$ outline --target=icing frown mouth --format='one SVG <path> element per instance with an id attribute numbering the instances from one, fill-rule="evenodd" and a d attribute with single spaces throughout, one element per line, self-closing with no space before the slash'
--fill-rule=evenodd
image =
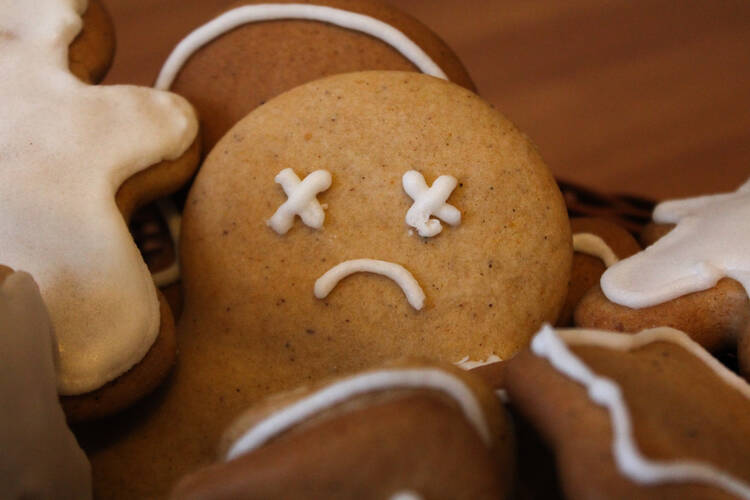
<path id="1" fill-rule="evenodd" d="M 341 262 L 330 269 L 315 281 L 314 288 L 315 298 L 322 299 L 327 297 L 340 281 L 352 274 L 362 272 L 379 274 L 390 278 L 400 286 L 411 306 L 417 310 L 421 310 L 425 300 L 425 295 L 419 284 L 411 273 L 401 265 L 386 261 L 370 259 L 355 259 Z"/>

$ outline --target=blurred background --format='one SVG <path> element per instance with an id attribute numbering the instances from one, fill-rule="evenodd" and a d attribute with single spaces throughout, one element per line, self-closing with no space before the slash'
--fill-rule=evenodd
<path id="1" fill-rule="evenodd" d="M 557 177 L 606 192 L 635 194 L 660 199 L 735 189 L 750 176 L 750 0 L 397 0 L 390 2 L 427 24 L 454 49 L 466 66 L 481 94 L 530 136 Z M 117 56 L 106 83 L 152 84 L 171 48 L 191 30 L 210 19 L 232 0 L 104 0 L 117 29 Z"/>

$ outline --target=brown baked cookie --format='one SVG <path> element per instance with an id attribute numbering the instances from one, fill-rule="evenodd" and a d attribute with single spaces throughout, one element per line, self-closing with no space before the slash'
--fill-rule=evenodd
<path id="1" fill-rule="evenodd" d="M 46 0 L 27 4 L 6 3 L 0 10 L 0 33 L 4 38 L 0 95 L 9 127 L 0 128 L 0 254 L 8 265 L 33 272 L 49 310 L 59 347 L 58 386 L 70 419 L 85 419 L 117 411 L 153 388 L 163 378 L 174 359 L 174 330 L 169 311 L 161 308 L 155 287 L 127 230 L 126 221 L 135 207 L 178 188 L 194 169 L 199 156 L 195 141 L 198 125 L 191 107 L 181 97 L 149 89 L 123 86 L 98 88 L 85 82 L 100 79 L 111 57 L 112 37 L 106 15 L 97 3 L 91 3 L 85 21 L 92 21 L 82 33 L 81 10 L 85 4 Z M 70 77 L 72 67 L 81 80 Z"/>
<path id="2" fill-rule="evenodd" d="M 38 288 L 30 275 L 23 272 L 13 272 L 10 268 L 0 265 L 0 402 L 0 489 L 2 498 L 66 498 L 91 499 L 91 466 L 67 425 L 65 417 L 58 400 L 55 365 L 57 350 L 48 314 Z"/>
<path id="3" fill-rule="evenodd" d="M 184 477 L 171 494 L 174 499 L 280 498 L 400 498 L 396 495 L 410 493 L 412 498 L 439 499 L 498 499 L 507 497 L 514 477 L 514 441 L 508 417 L 491 390 L 478 378 L 455 367 L 408 361 L 334 380 L 313 388 L 300 389 L 271 397 L 247 411 L 226 430 L 220 444 L 219 463 Z"/>
<path id="4" fill-rule="evenodd" d="M 298 85 L 333 74 L 367 70 L 420 71 L 449 79 L 471 90 L 475 88 L 464 67 L 448 46 L 424 25 L 394 7 L 377 0 L 287 0 L 268 2 L 259 0 L 239 2 L 190 34 L 178 44 L 166 62 L 156 84 L 157 88 L 170 89 L 188 99 L 198 109 L 205 151 L 209 151 L 232 126 L 249 112 L 274 97 Z"/>
<path id="5" fill-rule="evenodd" d="M 750 377 L 750 301 L 747 296 L 750 285 L 750 234 L 747 230 L 750 219 L 750 181 L 732 193 L 665 202 L 657 206 L 654 213 L 655 223 L 675 225 L 672 229 L 645 250 L 609 268 L 601 278 L 601 287 L 595 287 L 581 300 L 575 312 L 575 323 L 580 326 L 632 332 L 655 326 L 670 326 L 686 332 L 696 341 L 712 352 L 737 345 L 740 371 Z M 669 226 L 661 226 L 665 232 Z"/>
<path id="6" fill-rule="evenodd" d="M 648 330 L 635 335 L 589 330 L 553 330 L 546 326 L 533 340 L 531 346 L 507 364 L 507 384 L 511 402 L 539 431 L 555 450 L 562 487 L 567 498 L 709 499 L 750 498 L 750 394 L 747 383 L 725 368 L 682 332 L 668 328 Z"/>
<path id="7" fill-rule="evenodd" d="M 634 237 L 624 228 L 606 219 L 598 218 L 571 218 L 571 225 L 574 252 L 571 275 L 568 293 L 565 304 L 556 324 L 560 326 L 571 326 L 573 322 L 573 311 L 583 295 L 593 286 L 597 283 L 607 267 L 619 260 L 630 256 L 641 250 Z"/>
<path id="8" fill-rule="evenodd" d="M 554 180 L 527 139 L 480 98 L 453 84 L 415 73 L 371 72 L 335 76 L 301 86 L 255 110 L 219 143 L 201 170 L 185 207 L 181 244 L 185 306 L 179 325 L 180 361 L 162 401 L 122 439 L 92 453 L 97 490 L 119 490 L 128 476 L 144 479 L 124 488 L 123 497 L 162 496 L 178 477 L 213 458 L 212 447 L 231 418 L 265 396 L 342 373 L 354 372 L 408 354 L 454 362 L 466 357 L 482 361 L 494 353 L 504 358 L 519 350 L 542 322 L 556 318 L 565 296 L 572 249 L 567 216 Z M 330 169 L 332 186 L 317 198 L 328 206 L 322 230 L 310 228 L 298 217 L 283 236 L 266 224 L 287 198 L 273 178 L 286 167 L 305 178 L 317 170 Z M 404 219 L 414 201 L 402 188 L 402 176 L 411 169 L 419 169 L 436 193 L 449 175 L 456 176 L 456 185 L 443 202 L 461 211 L 460 225 L 444 225 L 440 234 L 424 239 Z M 326 298 L 315 298 L 314 283 L 325 273 L 347 259 L 373 258 L 386 262 L 385 273 L 393 269 L 417 306 L 415 287 L 404 272 L 407 268 L 425 297 L 421 310 L 413 308 L 399 285 L 382 275 L 360 274 L 344 279 Z M 302 184 L 320 180 L 318 173 Z M 143 462 L 144 455 L 160 458 Z"/>

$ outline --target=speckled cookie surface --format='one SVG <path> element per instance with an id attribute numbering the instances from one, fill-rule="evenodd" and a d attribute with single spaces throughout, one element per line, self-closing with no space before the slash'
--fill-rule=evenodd
<path id="1" fill-rule="evenodd" d="M 567 214 L 554 180 L 527 139 L 477 96 L 455 85 L 415 73 L 370 73 L 337 76 L 302 86 L 255 110 L 212 151 L 193 187 L 185 209 L 181 253 L 186 302 L 178 328 L 180 356 L 170 383 L 152 405 L 112 424 L 107 433 L 122 425 L 128 434 L 106 447 L 91 448 L 96 492 L 117 492 L 124 498 L 165 495 L 179 477 L 214 460 L 214 445 L 229 422 L 263 396 L 340 373 L 353 372 L 389 358 L 424 355 L 454 362 L 466 356 L 484 360 L 494 351 L 503 358 L 517 351 L 544 320 L 554 320 L 565 297 L 571 254 Z M 463 213 L 460 226 L 444 225 L 441 233 L 427 240 L 410 233 L 404 217 L 412 202 L 401 187 L 401 176 L 409 169 L 421 170 L 431 186 L 440 174 L 454 175 L 459 183 L 447 201 Z M 265 224 L 287 197 L 273 178 L 287 166 L 303 178 L 316 169 L 329 169 L 333 185 L 317 198 L 328 207 L 323 228 L 315 231 L 296 218 L 288 234 L 279 235 Z M 313 285 L 320 275 L 343 260 L 362 257 L 394 261 L 412 272 L 426 294 L 425 308 L 415 311 L 395 282 L 378 275 L 358 274 L 344 279 L 324 301 L 313 296 Z"/>
<path id="2" fill-rule="evenodd" d="M 316 20 L 290 19 L 244 23 L 201 47 L 183 65 L 170 88 L 190 100 L 196 107 L 201 118 L 203 139 L 207 151 L 238 121 L 248 112 L 270 99 L 296 86 L 328 75 L 365 70 L 389 70 L 418 71 L 412 62 L 383 40 L 359 31 Z M 329 7 L 373 18 L 401 32 L 423 50 L 442 70 L 450 80 L 473 90 L 474 86 L 464 67 L 449 47 L 424 25 L 392 6 L 376 0 L 284 0 L 279 2 L 257 1 L 238 2 L 230 8 L 258 4 L 300 4 Z"/>
<path id="3" fill-rule="evenodd" d="M 261 369 L 274 381 L 301 381 L 369 365 L 407 353 L 453 362 L 468 356 L 479 361 L 493 354 L 505 359 L 522 347 L 539 323 L 554 318 L 564 297 L 571 254 L 567 216 L 555 183 L 530 142 L 485 102 L 460 87 L 423 75 L 392 72 L 371 72 L 333 77 L 302 86 L 256 110 L 231 131 L 209 156 L 191 192 L 185 211 L 182 259 L 187 308 L 180 328 L 190 337 L 221 322 L 225 334 L 211 342 L 211 349 L 231 362 L 237 349 L 248 350 L 239 362 L 245 370 Z M 289 232 L 280 236 L 266 222 L 287 198 L 273 179 L 282 169 L 292 168 L 301 179 L 320 168 L 330 172 L 333 184 L 316 198 L 327 206 L 323 228 L 313 230 L 296 217 Z M 413 202 L 401 186 L 404 172 L 418 170 L 430 186 L 440 175 L 453 175 L 459 182 L 446 201 L 462 212 L 459 226 L 445 224 L 438 235 L 422 239 L 404 220 Z M 426 294 L 424 309 L 415 310 L 395 283 L 381 276 L 360 273 L 342 280 L 325 299 L 316 298 L 312 289 L 318 278 L 340 262 L 364 258 L 393 262 L 409 270 Z"/>

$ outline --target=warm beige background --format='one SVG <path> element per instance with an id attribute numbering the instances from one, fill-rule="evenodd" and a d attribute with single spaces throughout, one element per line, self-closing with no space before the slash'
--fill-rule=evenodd
<path id="1" fill-rule="evenodd" d="M 534 139 L 557 176 L 603 190 L 631 192 L 660 198 L 734 189 L 750 175 L 750 0 L 403 0 L 392 2 L 423 21 L 446 40 L 462 58 L 484 97 L 506 114 Z M 105 0 L 118 30 L 118 54 L 107 82 L 151 83 L 174 43 L 231 0 Z"/>

